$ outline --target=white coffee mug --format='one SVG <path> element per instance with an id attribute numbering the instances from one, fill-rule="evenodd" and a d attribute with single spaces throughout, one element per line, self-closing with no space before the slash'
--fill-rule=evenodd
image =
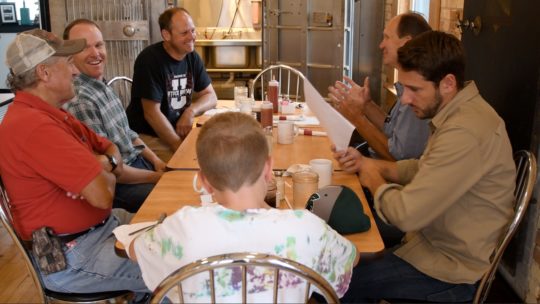
<path id="1" fill-rule="evenodd" d="M 193 178 L 193 187 L 194 191 L 199 193 L 200 195 L 201 205 L 204 206 L 213 202 L 213 198 L 212 196 L 204 186 L 198 187 L 198 173 L 195 173 L 194 177 Z"/>
<path id="2" fill-rule="evenodd" d="M 325 186 L 330 185 L 332 181 L 332 177 L 333 169 L 332 161 L 328 159 L 314 159 L 309 162 L 309 164 L 313 170 L 314 171 L 319 175 L 319 179 L 318 184 L 319 189 Z"/>
<path id="3" fill-rule="evenodd" d="M 294 122 L 292 121 L 282 120 L 284 121 L 278 121 L 277 125 L 278 133 L 278 143 L 281 144 L 292 144 L 294 140 L 295 133 L 295 129 Z"/>
<path id="4" fill-rule="evenodd" d="M 198 193 L 204 194 L 208 194 L 208 192 L 205 187 L 201 185 L 200 189 L 198 186 L 198 173 L 195 173 L 194 177 L 193 178 L 193 183 L 192 183 L 194 191 Z"/>

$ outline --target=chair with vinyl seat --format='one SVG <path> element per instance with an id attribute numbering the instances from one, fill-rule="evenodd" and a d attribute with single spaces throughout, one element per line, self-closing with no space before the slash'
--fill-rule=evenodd
<path id="1" fill-rule="evenodd" d="M 22 241 L 16 233 L 13 226 L 13 222 L 10 210 L 10 202 L 6 190 L 0 178 L 0 218 L 3 225 L 12 239 L 15 245 L 21 254 L 31 278 L 38 289 L 43 303 L 56 303 L 60 302 L 71 303 L 124 303 L 134 298 L 134 292 L 122 290 L 120 291 L 114 291 L 91 293 L 63 293 L 50 290 L 45 287 L 35 267 L 34 261 L 29 253 L 23 245 Z"/>
<path id="2" fill-rule="evenodd" d="M 250 83 L 250 96 L 255 100 L 263 100 L 266 91 L 268 86 L 268 82 L 274 79 L 279 82 L 279 87 L 278 94 L 282 96 L 287 97 L 292 101 L 305 101 L 305 96 L 302 96 L 303 92 L 303 82 L 306 78 L 301 72 L 287 65 L 280 64 L 278 65 L 272 65 L 262 70 Z"/>
<path id="3" fill-rule="evenodd" d="M 124 76 L 117 76 L 106 82 L 115 92 L 120 99 L 125 110 L 127 108 L 131 100 L 131 91 L 132 79 L 128 77 Z"/>
<path id="4" fill-rule="evenodd" d="M 150 303 L 160 303 L 164 302 L 183 303 L 189 285 L 188 279 L 196 279 L 209 289 L 209 295 L 212 303 L 220 302 L 220 295 L 216 283 L 221 286 L 228 285 L 229 281 L 223 282 L 223 269 L 231 269 L 230 284 L 237 286 L 241 283 L 241 302 L 246 303 L 251 292 L 256 286 L 251 285 L 251 281 L 264 280 L 273 286 L 269 293 L 269 299 L 263 302 L 270 303 L 278 303 L 279 293 L 285 290 L 287 282 L 281 282 L 301 279 L 303 283 L 293 288 L 299 288 L 304 298 L 303 302 L 307 303 L 310 298 L 310 291 L 315 287 L 328 303 L 339 303 L 339 299 L 331 285 L 321 276 L 313 270 L 301 264 L 291 260 L 267 254 L 249 253 L 229 253 L 205 258 L 186 265 L 175 271 L 162 281 L 154 291 Z M 265 270 L 262 274 L 255 275 L 254 267 L 261 267 Z M 266 274 L 271 274 L 270 278 L 263 277 Z M 204 291 L 196 289 L 198 293 Z"/>
<path id="5" fill-rule="evenodd" d="M 515 214 L 512 220 L 507 227 L 499 243 L 492 254 L 491 259 L 491 264 L 489 269 L 482 277 L 478 284 L 477 290 L 474 297 L 473 303 L 482 303 L 485 301 L 496 273 L 499 263 L 504 252 L 510 241 L 514 235 L 520 223 L 524 216 L 533 192 L 537 176 L 537 166 L 535 157 L 531 152 L 524 150 L 519 150 L 514 155 L 514 160 L 516 164 L 517 173 L 516 180 L 516 186 L 514 192 L 514 206 Z"/>

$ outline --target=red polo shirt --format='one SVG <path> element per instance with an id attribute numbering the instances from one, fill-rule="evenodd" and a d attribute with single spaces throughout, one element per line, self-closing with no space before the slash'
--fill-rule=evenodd
<path id="1" fill-rule="evenodd" d="M 91 206 L 86 200 L 72 199 L 66 196 L 66 192 L 79 193 L 101 172 L 102 168 L 93 151 L 102 155 L 112 142 L 97 135 L 66 111 L 54 107 L 37 97 L 26 92 L 18 92 L 0 126 L 0 174 L 5 185 L 12 204 L 12 212 L 16 230 L 23 239 L 31 239 L 31 232 L 44 226 L 51 227 L 58 234 L 82 232 L 107 218 L 111 209 L 101 209 Z"/>

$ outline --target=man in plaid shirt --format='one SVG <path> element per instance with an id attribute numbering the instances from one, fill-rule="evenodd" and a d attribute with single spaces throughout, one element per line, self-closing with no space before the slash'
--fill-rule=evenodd
<path id="1" fill-rule="evenodd" d="M 124 165 L 123 175 L 117 177 L 117 182 L 113 207 L 123 208 L 131 212 L 136 212 L 161 176 L 166 165 L 153 151 L 146 147 L 136 132 L 130 129 L 124 109 L 119 98 L 109 86 L 104 82 L 104 71 L 107 54 L 101 31 L 94 22 L 86 19 L 78 19 L 69 24 L 64 31 L 64 37 L 79 38 L 86 39 L 86 48 L 73 57 L 75 65 L 81 73 L 75 80 L 75 87 L 77 94 L 77 98 L 66 105 L 67 110 L 98 134 L 107 138 L 117 145 L 120 151 Z"/>

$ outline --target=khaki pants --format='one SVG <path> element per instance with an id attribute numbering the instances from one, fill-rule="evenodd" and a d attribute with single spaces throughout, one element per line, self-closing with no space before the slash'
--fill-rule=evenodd
<path id="1" fill-rule="evenodd" d="M 140 139 L 144 142 L 146 146 L 154 152 L 160 159 L 166 163 L 170 160 L 175 151 L 172 151 L 168 145 L 158 137 L 156 137 L 144 134 L 139 134 Z"/>

